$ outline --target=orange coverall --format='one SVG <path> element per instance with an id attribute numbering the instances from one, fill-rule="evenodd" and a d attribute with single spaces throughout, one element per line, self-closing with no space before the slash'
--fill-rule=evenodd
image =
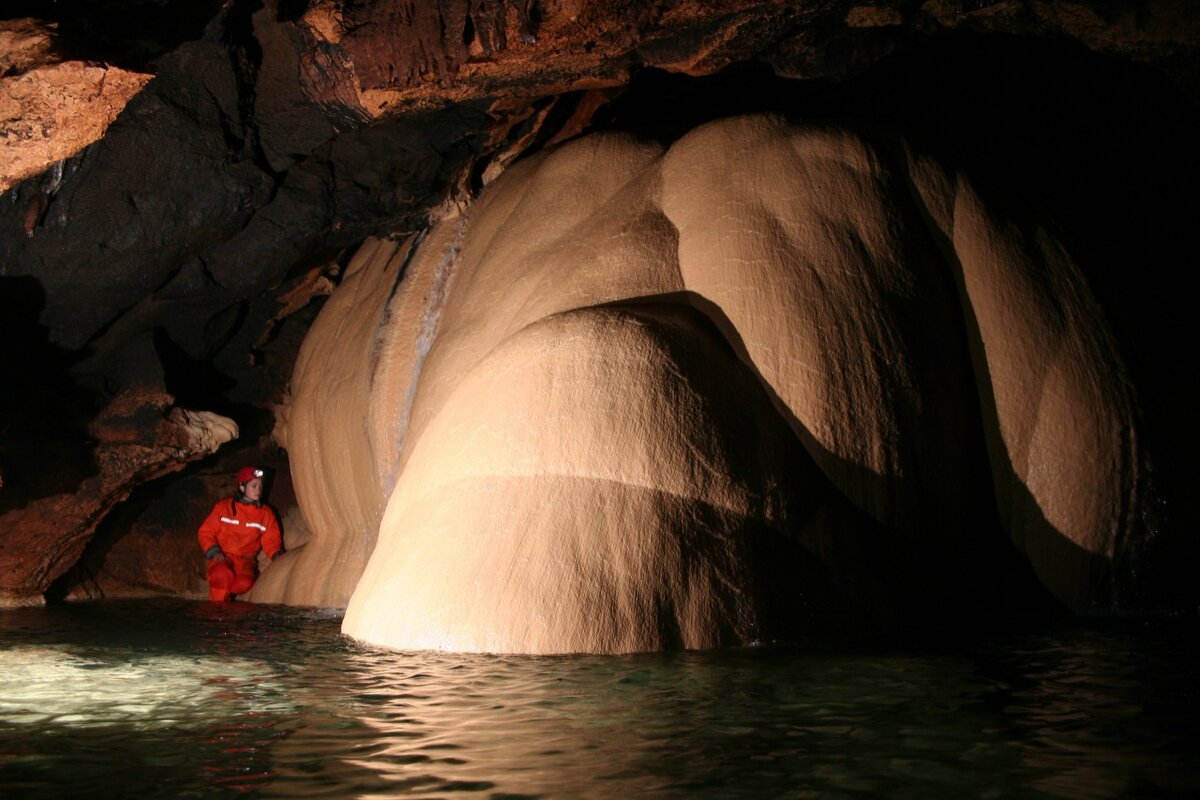
<path id="1" fill-rule="evenodd" d="M 232 499 L 223 499 L 217 503 L 199 528 L 198 537 L 202 551 L 207 552 L 216 545 L 226 557 L 224 561 L 209 559 L 206 569 L 206 578 L 210 587 L 210 601 L 225 601 L 250 589 L 257 578 L 257 555 L 260 549 L 264 550 L 270 559 L 274 559 L 282 549 L 281 533 L 274 511 L 265 504 L 258 505 L 238 502 Z"/>

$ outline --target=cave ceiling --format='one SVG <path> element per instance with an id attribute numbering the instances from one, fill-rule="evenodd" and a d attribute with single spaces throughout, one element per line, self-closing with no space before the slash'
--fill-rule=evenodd
<path id="1" fill-rule="evenodd" d="M 1155 159 L 1156 141 L 1168 151 L 1195 133 L 1200 19 L 1190 2 L 983 0 L 774 0 L 208 0 L 183 4 L 157 0 L 17 0 L 0 13 L 0 326 L 7 345 L 0 364 L 8 380 L 0 474 L 14 474 L 50 441 L 63 443 L 56 472 L 67 484 L 96 470 L 68 452 L 76 441 L 94 442 L 98 409 L 131 387 L 153 386 L 189 407 L 214 409 L 234 417 L 280 399 L 302 334 L 356 246 L 369 236 L 398 237 L 422 229 L 448 205 L 465 205 L 494 176 L 523 155 L 606 126 L 670 140 L 698 122 L 741 111 L 767 110 L 899 125 L 923 135 L 1000 153 L 1000 171 L 1015 172 L 1074 231 L 1117 229 L 1127 207 L 1112 207 L 1090 189 L 1109 182 L 1126 191 L 1129 208 L 1155 199 L 1154 228 L 1082 245 L 1110 255 L 1097 261 L 1099 295 L 1153 307 L 1173 292 L 1136 281 L 1127 263 L 1141 240 L 1157 237 L 1147 260 L 1165 261 L 1193 244 L 1183 232 L 1195 204 L 1169 208 L 1158 199 L 1199 171 L 1194 155 Z M 1152 342 L 1187 335 L 1168 313 L 1149 320 L 1113 302 L 1117 325 L 1142 332 L 1132 358 L 1147 371 L 1166 369 Z M 1174 385 L 1160 383 L 1157 396 L 1169 419 L 1181 407 Z M 1142 122 L 1113 122 L 1141 102 L 1157 115 Z M 1125 167 L 1096 163 L 1122 147 L 1135 155 Z"/>

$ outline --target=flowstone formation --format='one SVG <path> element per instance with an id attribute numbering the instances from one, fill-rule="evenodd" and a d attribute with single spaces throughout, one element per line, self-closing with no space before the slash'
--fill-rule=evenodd
<path id="1" fill-rule="evenodd" d="M 984 484 L 990 508 L 1043 585 L 1067 604 L 1085 609 L 1104 591 L 1110 565 L 1132 530 L 1141 491 L 1134 402 L 1100 314 L 1070 257 L 1040 226 L 1001 210 L 954 168 L 896 142 L 764 115 L 710 122 L 665 149 L 622 134 L 593 135 L 519 162 L 488 186 L 475 204 L 406 242 L 371 241 L 359 254 L 303 344 L 283 433 L 312 540 L 255 586 L 254 600 L 333 603 L 349 597 L 343 630 L 354 637 L 391 647 L 528 653 L 620 652 L 744 643 L 843 622 L 879 621 L 970 577 L 954 559 L 982 534 L 972 493 Z"/>

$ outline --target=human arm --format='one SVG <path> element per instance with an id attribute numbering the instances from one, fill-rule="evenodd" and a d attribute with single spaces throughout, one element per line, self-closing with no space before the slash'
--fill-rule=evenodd
<path id="1" fill-rule="evenodd" d="M 274 560 L 283 550 L 281 529 L 273 509 L 266 507 L 267 512 L 264 516 L 265 530 L 262 537 L 262 549 L 269 559 Z"/>
<path id="2" fill-rule="evenodd" d="M 218 533 L 220 529 L 220 503 L 218 503 L 202 523 L 198 532 L 199 543 L 206 559 L 224 560 L 224 555 L 218 541 Z"/>

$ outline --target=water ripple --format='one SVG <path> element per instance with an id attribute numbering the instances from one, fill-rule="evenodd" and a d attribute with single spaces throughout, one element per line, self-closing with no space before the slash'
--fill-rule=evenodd
<path id="1" fill-rule="evenodd" d="M 157 601 L 11 610 L 0 615 L 0 782 L 6 796 L 273 797 L 766 797 L 893 796 L 1066 797 L 1191 796 L 1200 792 L 1200 770 L 1193 743 L 1200 732 L 1195 628 L 1191 625 L 1093 623 L 916 646 L 820 646 L 613 657 L 530 657 L 400 653 L 362 646 L 339 635 L 337 614 L 274 607 Z"/>

